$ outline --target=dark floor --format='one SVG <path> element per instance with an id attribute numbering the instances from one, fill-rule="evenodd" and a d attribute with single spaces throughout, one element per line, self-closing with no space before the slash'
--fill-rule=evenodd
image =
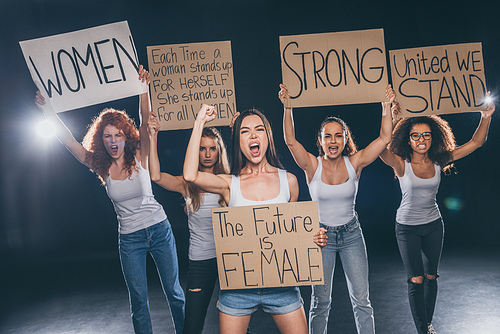
<path id="1" fill-rule="evenodd" d="M 133 333 L 126 290 L 117 259 L 111 257 L 106 260 L 93 261 L 89 263 L 46 263 L 42 265 L 10 266 L 10 270 L 17 270 L 10 276 L 17 279 L 2 283 L 2 301 L 0 311 L 0 333 L 37 333 L 44 334 L 75 333 Z M 497 256 L 462 255 L 444 253 L 441 263 L 439 293 L 434 325 L 439 334 L 477 334 L 500 333 L 500 262 Z M 405 275 L 398 254 L 370 254 L 370 282 L 371 298 L 374 309 L 377 333 L 400 334 L 415 333 L 407 301 Z M 342 272 L 337 269 L 333 305 L 328 333 L 356 333 L 351 309 Z M 168 307 L 165 301 L 155 271 L 150 271 L 150 299 L 153 327 L 156 333 L 173 333 Z M 251 333 L 278 333 L 270 316 L 259 310 L 252 318 L 250 325 Z M 204 333 L 218 333 L 217 313 L 214 307 L 217 293 L 215 293 L 207 318 Z M 307 311 L 310 289 L 305 287 L 302 291 Z"/>

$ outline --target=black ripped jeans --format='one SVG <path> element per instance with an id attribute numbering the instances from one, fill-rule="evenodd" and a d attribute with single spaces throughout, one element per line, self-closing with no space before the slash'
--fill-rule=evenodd
<path id="1" fill-rule="evenodd" d="M 437 286 L 438 268 L 442 249 L 444 233 L 444 225 L 441 218 L 427 224 L 417 225 L 407 225 L 396 223 L 396 236 L 401 257 L 407 274 L 408 282 L 408 290 L 409 302 L 413 318 L 419 334 L 427 334 L 427 324 L 431 322 L 433 317 L 437 295 Z M 411 277 L 424 276 L 423 284 L 420 284 L 411 282 Z M 435 276 L 437 279 L 426 279 L 427 275 Z"/>
<path id="2" fill-rule="evenodd" d="M 189 260 L 189 265 L 187 278 L 185 313 L 185 322 L 183 334 L 200 334 L 202 332 L 207 311 L 218 275 L 216 258 L 206 260 L 198 261 Z M 201 291 L 191 291 L 199 289 Z"/>

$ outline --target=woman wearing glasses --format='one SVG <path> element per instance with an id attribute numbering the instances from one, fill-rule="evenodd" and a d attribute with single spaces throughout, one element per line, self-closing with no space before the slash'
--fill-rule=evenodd
<path id="1" fill-rule="evenodd" d="M 489 103 L 481 113 L 481 120 L 471 140 L 457 148 L 453 133 L 448 123 L 438 116 L 413 117 L 402 119 L 394 128 L 392 141 L 380 156 L 384 163 L 392 167 L 399 181 L 403 198 L 396 214 L 396 235 L 399 249 L 407 274 L 409 303 L 418 334 L 436 333 L 431 324 L 437 295 L 437 286 L 438 268 L 443 242 L 444 226 L 436 200 L 436 195 L 439 189 L 441 170 L 448 173 L 453 166 L 452 162 L 466 156 L 482 146 L 486 139 L 495 105 Z"/>

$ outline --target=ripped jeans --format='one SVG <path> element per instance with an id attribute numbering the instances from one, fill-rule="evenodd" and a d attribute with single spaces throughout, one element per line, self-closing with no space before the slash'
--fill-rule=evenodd
<path id="1" fill-rule="evenodd" d="M 189 264 L 187 280 L 186 295 L 186 303 L 185 308 L 186 316 L 186 320 L 183 333 L 186 334 L 202 333 L 203 328 L 207 311 L 218 275 L 216 258 L 198 261 L 189 260 Z M 199 289 L 201 291 L 192 291 Z"/>
<path id="2" fill-rule="evenodd" d="M 408 284 L 408 294 L 411 311 L 418 333 L 427 333 L 427 324 L 431 322 L 433 317 L 437 295 L 438 285 L 437 287 L 438 268 L 440 260 L 443 243 L 444 231 L 444 225 L 442 219 L 440 218 L 432 222 L 420 225 L 407 225 L 396 223 L 396 236 L 401 257 L 407 274 Z M 424 277 L 423 283 L 421 284 L 411 282 L 411 278 L 420 276 Z M 436 276 L 436 279 L 427 279 L 426 275 Z"/>

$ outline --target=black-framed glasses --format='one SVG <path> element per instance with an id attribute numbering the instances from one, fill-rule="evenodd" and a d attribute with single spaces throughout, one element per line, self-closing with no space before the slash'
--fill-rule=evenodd
<path id="1" fill-rule="evenodd" d="M 422 136 L 424 139 L 425 140 L 429 140 L 433 137 L 432 136 L 431 132 L 422 132 L 424 133 L 412 132 L 414 133 L 410 133 L 410 138 L 415 141 L 419 141 Z"/>

